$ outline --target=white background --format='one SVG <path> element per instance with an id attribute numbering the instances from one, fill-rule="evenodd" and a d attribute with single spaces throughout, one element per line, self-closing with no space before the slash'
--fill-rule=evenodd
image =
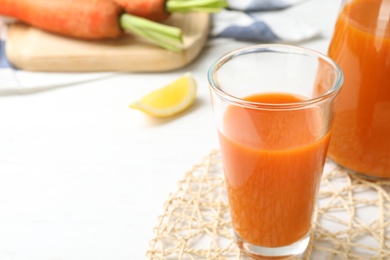
<path id="1" fill-rule="evenodd" d="M 146 259 L 145 255 L 164 202 L 170 193 L 176 191 L 177 183 L 191 167 L 218 146 L 206 76 L 209 65 L 223 54 L 236 48 L 253 44 L 228 40 L 210 40 L 197 60 L 185 68 L 169 73 L 119 74 L 94 82 L 28 95 L 0 97 L 0 259 L 54 259 Z M 150 118 L 137 111 L 129 110 L 128 104 L 152 90 L 170 82 L 190 70 L 198 81 L 198 93 L 196 102 L 191 109 L 177 117 L 162 120 Z M 326 53 L 340 4 L 340 0 L 311 0 L 283 12 L 301 17 L 322 31 L 321 37 L 297 44 Z"/>

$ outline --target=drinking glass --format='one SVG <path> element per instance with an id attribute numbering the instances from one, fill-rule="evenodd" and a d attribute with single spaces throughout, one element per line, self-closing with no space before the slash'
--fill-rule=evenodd
<path id="1" fill-rule="evenodd" d="M 309 244 L 311 224 L 316 198 L 329 144 L 335 101 L 343 80 L 342 73 L 337 64 L 326 56 L 311 50 L 295 46 L 279 44 L 263 44 L 235 50 L 225 55 L 212 64 L 208 72 L 208 78 L 218 134 L 232 223 L 237 243 L 244 252 L 251 256 L 280 257 L 302 255 Z"/>

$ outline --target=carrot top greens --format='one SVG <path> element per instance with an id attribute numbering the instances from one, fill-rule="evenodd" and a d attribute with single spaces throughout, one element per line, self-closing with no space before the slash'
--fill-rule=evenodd
<path id="1" fill-rule="evenodd" d="M 120 17 L 120 24 L 123 29 L 139 36 L 143 38 L 147 39 L 155 44 L 172 51 L 181 51 L 180 44 L 182 42 L 182 30 L 178 28 L 162 24 L 148 20 L 144 18 L 138 17 L 124 13 Z"/>
<path id="2" fill-rule="evenodd" d="M 120 16 L 120 26 L 125 30 L 149 40 L 155 44 L 172 51 L 176 51 L 177 52 L 181 50 L 180 45 L 182 42 L 182 33 L 181 29 L 174 27 L 154 22 L 147 19 L 125 13 Z M 228 5 L 227 4 L 226 0 L 167 0 L 166 5 L 167 12 L 171 13 L 178 12 L 217 12 Z"/>
<path id="3" fill-rule="evenodd" d="M 217 12 L 224 8 L 228 6 L 227 0 L 174 0 L 167 0 L 166 5 L 166 9 L 169 13 L 180 12 L 211 12 L 209 13 Z"/>

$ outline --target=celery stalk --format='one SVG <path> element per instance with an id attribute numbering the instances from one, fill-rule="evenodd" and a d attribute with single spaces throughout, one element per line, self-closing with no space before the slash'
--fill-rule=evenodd
<path id="1" fill-rule="evenodd" d="M 166 49 L 174 51 L 181 51 L 180 45 L 182 42 L 182 33 L 181 29 L 155 22 L 125 13 L 120 16 L 120 24 L 122 29 L 144 38 Z M 228 6 L 227 0 L 166 0 L 166 10 L 168 13 L 183 12 L 183 13 L 190 12 L 205 12 L 214 13 L 219 11 L 223 8 Z"/>
<path id="2" fill-rule="evenodd" d="M 171 13 L 178 12 L 217 12 L 224 8 L 228 6 L 228 4 L 226 0 L 167 0 L 166 4 L 166 8 L 167 12 Z"/>
<path id="3" fill-rule="evenodd" d="M 151 21 L 149 20 L 124 13 L 120 17 L 120 24 L 123 29 L 134 34 L 142 37 L 166 49 L 179 52 L 182 49 L 179 47 L 182 42 L 182 33 L 181 29 Z"/>

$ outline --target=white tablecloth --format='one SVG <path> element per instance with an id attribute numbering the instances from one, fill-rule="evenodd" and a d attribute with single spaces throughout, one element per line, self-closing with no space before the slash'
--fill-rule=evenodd
<path id="1" fill-rule="evenodd" d="M 187 67 L 173 72 L 140 74 L 126 73 L 115 74 L 97 81 L 26 95 L 0 96 L 0 259 L 54 260 L 71 259 L 144 259 L 149 240 L 153 237 L 152 228 L 158 224 L 157 218 L 169 193 L 175 191 L 178 180 L 182 179 L 185 172 L 198 162 L 213 149 L 218 148 L 217 138 L 206 76 L 209 65 L 223 54 L 236 48 L 253 44 L 248 42 L 221 39 L 210 41 L 198 59 Z M 174 80 L 187 71 L 191 71 L 197 80 L 199 89 L 195 105 L 182 115 L 168 119 L 152 119 L 137 111 L 129 110 L 128 104 L 148 92 Z M 300 16 L 321 30 L 322 36 L 299 45 L 326 53 L 341 0 L 311 0 L 282 12 Z"/>

